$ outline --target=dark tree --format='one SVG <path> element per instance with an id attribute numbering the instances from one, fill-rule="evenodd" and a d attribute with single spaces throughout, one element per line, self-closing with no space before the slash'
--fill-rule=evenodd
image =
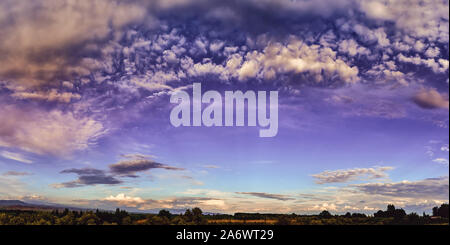
<path id="1" fill-rule="evenodd" d="M 445 218 L 449 218 L 449 204 L 443 204 L 439 207 L 438 212 L 438 216 Z"/>
<path id="2" fill-rule="evenodd" d="M 202 214 L 202 210 L 200 208 L 196 207 L 192 209 L 193 218 L 193 222 L 196 224 L 202 224 L 204 223 L 204 219 Z"/>
<path id="3" fill-rule="evenodd" d="M 193 220 L 193 215 L 190 209 L 187 209 L 185 212 L 184 217 L 187 223 L 188 222 L 192 222 Z"/>
<path id="4" fill-rule="evenodd" d="M 326 210 L 322 211 L 319 215 L 319 217 L 324 218 L 330 218 L 333 216 Z"/>
<path id="5" fill-rule="evenodd" d="M 433 207 L 432 211 L 432 215 L 435 216 L 439 216 L 439 208 L 437 207 Z"/>
<path id="6" fill-rule="evenodd" d="M 405 217 L 406 216 L 406 212 L 402 209 L 396 209 L 394 212 L 393 217 L 396 219 L 401 219 Z"/>
<path id="7" fill-rule="evenodd" d="M 354 218 L 363 218 L 367 217 L 365 214 L 361 213 L 353 213 L 352 216 Z"/>
<path id="8" fill-rule="evenodd" d="M 387 217 L 384 215 L 386 215 L 384 211 L 380 210 L 378 211 L 374 214 L 374 217 L 382 218 L 383 217 Z"/>
<path id="9" fill-rule="evenodd" d="M 158 214 L 159 217 L 164 217 L 170 220 L 172 217 L 172 213 L 171 215 L 170 211 L 166 210 L 162 209 L 164 210 L 160 210 Z"/>

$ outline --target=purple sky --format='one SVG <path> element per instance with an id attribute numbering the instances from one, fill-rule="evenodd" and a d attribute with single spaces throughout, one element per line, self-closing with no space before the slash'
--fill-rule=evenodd
<path id="1" fill-rule="evenodd" d="M 134 211 L 151 211 L 161 209 L 183 209 L 197 206 L 207 211 L 224 213 L 251 212 L 316 213 L 325 209 L 333 213 L 356 212 L 373 213 L 391 203 L 410 211 L 422 212 L 449 200 L 448 184 L 449 148 L 449 1 L 371 0 L 304 1 L 244 0 L 239 1 L 199 0 L 70 1 L 62 0 L 21 1 L 5 0 L 0 2 L 0 148 L 0 199 L 17 199 L 39 203 L 60 203 L 79 207 L 112 208 L 119 207 Z M 192 83 L 202 83 L 202 91 L 279 91 L 279 124 L 277 137 L 259 138 L 259 127 L 173 127 L 170 122 L 170 96 L 178 90 L 192 94 Z"/>

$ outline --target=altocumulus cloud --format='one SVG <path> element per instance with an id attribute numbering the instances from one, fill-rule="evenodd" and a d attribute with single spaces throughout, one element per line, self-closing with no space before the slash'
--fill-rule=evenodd
<path id="1" fill-rule="evenodd" d="M 0 25 L 6 33 L 0 40 L 1 59 L 12 60 L 0 68 L 0 78 L 7 82 L 7 87 L 16 92 L 12 95 L 21 98 L 67 102 L 79 96 L 72 91 L 40 90 L 49 87 L 61 89 L 61 82 L 70 86 L 63 86 L 69 90 L 75 85 L 82 86 L 86 80 L 114 81 L 111 85 L 136 91 L 139 87 L 160 90 L 171 89 L 166 83 L 208 74 L 216 74 L 222 79 L 270 79 L 288 74 L 306 75 L 303 80 L 325 81 L 329 79 L 349 82 L 381 80 L 394 80 L 405 84 L 410 70 L 404 68 L 413 65 L 440 74 L 448 74 L 448 2 L 409 0 L 390 1 L 372 0 L 306 1 L 244 0 L 238 1 L 200 0 L 168 1 L 156 0 L 116 1 L 112 0 L 88 1 L 51 0 L 35 1 L 19 1 L 8 0 L 0 2 Z M 184 20 L 200 14 L 193 27 Z M 236 35 L 233 31 L 238 25 L 242 34 Z M 167 19 L 167 12 L 178 18 Z M 187 24 L 184 28 L 176 23 L 180 21 Z M 216 26 L 209 25 L 213 20 Z"/>
<path id="2" fill-rule="evenodd" d="M 395 84 L 407 85 L 431 76 L 442 82 L 435 90 L 419 91 L 414 100 L 418 106 L 429 108 L 448 108 L 448 98 L 441 91 L 448 88 L 448 44 L 448 1 L 426 1 L 412 0 L 384 1 L 378 0 L 298 1 L 252 0 L 230 1 L 185 0 L 181 1 L 143 0 L 125 1 L 103 0 L 94 1 L 84 0 L 77 1 L 63 0 L 22 1 L 6 0 L 0 2 L 0 26 L 4 34 L 0 39 L 0 95 L 8 100 L 13 99 L 26 103 L 31 100 L 48 105 L 68 106 L 44 110 L 36 103 L 30 116 L 21 109 L 0 109 L 1 114 L 12 114 L 0 127 L 0 146 L 11 148 L 15 147 L 38 154 L 66 155 L 94 144 L 98 137 L 114 126 L 99 120 L 101 116 L 112 121 L 107 112 L 143 98 L 155 99 L 202 77 L 228 84 L 258 80 L 289 90 L 306 85 L 332 87 L 358 83 Z M 386 116 L 386 108 L 393 107 L 388 103 L 381 103 L 382 110 L 374 116 Z M 50 126 L 58 128 L 57 133 L 50 134 Z M 397 118 L 405 114 L 400 111 L 391 117 Z M 34 125 L 49 125 L 48 129 Z M 118 94 L 105 92 L 118 90 Z M 40 142 L 31 139 L 48 139 Z M 168 13 L 177 18 L 167 18 Z M 33 136 L 25 139 L 25 134 Z M 101 115 L 93 116 L 94 111 Z"/>

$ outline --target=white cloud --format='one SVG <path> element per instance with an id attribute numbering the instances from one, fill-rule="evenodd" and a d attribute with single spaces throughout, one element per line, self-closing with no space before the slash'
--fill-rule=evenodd
<path id="1" fill-rule="evenodd" d="M 445 158 L 437 158 L 432 161 L 434 162 L 445 165 L 449 165 L 449 160 Z"/>
<path id="2" fill-rule="evenodd" d="M 138 197 L 132 197 L 128 196 L 123 193 L 121 193 L 113 197 L 112 195 L 103 199 L 104 200 L 116 203 L 122 206 L 133 207 L 135 207 L 145 202 L 142 198 Z"/>
<path id="3" fill-rule="evenodd" d="M 292 38 L 288 44 L 284 45 L 280 43 L 271 43 L 261 52 L 254 51 L 247 54 L 242 65 L 237 72 L 240 80 L 259 77 L 266 79 L 272 79 L 279 75 L 290 73 L 299 74 L 307 74 L 317 82 L 321 82 L 326 78 L 330 79 L 334 76 L 347 83 L 355 83 L 359 80 L 357 67 L 351 67 L 342 60 L 336 57 L 336 52 L 329 48 L 322 48 L 317 45 L 313 45 L 309 46 L 300 40 Z"/>
<path id="4" fill-rule="evenodd" d="M 352 39 L 348 39 L 350 40 L 342 40 L 339 44 L 339 50 L 340 52 L 348 54 L 349 56 L 366 55 L 370 55 L 370 50 L 366 49 L 366 48 L 359 45 Z"/>
<path id="5" fill-rule="evenodd" d="M 39 154 L 48 154 L 60 156 L 68 155 L 77 150 L 83 150 L 94 144 L 96 139 L 101 136 L 106 132 L 102 124 L 94 119 L 82 116 L 76 116 L 70 112 L 64 112 L 57 110 L 48 111 L 33 109 L 28 109 L 9 106 L 3 106 L 0 110 L 0 114 L 9 116 L 3 119 L 0 128 L 0 147 L 17 148 L 26 151 Z"/>
<path id="6" fill-rule="evenodd" d="M 442 43 L 448 43 L 448 32 L 449 26 L 448 22 L 449 18 L 448 5 L 448 1 L 432 1 L 410 0 L 397 0 L 393 1 L 377 0 L 363 0 L 358 1 L 361 9 L 369 18 L 384 21 L 393 21 L 397 27 L 412 36 L 420 38 L 427 38 L 430 40 L 436 40 Z"/>
<path id="7" fill-rule="evenodd" d="M 338 183 L 343 183 L 356 180 L 363 178 L 372 179 L 386 178 L 388 176 L 385 172 L 393 169 L 393 167 L 377 167 L 375 168 L 359 168 L 340 170 L 328 171 L 320 172 L 322 173 L 311 175 L 317 179 L 317 184 Z"/>

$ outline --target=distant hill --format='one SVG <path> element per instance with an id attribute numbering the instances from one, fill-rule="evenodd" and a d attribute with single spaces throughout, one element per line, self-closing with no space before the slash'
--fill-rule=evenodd
<path id="1" fill-rule="evenodd" d="M 25 206 L 30 205 L 24 202 L 19 200 L 0 200 L 0 205 L 1 207 L 6 206 Z"/>
<path id="2" fill-rule="evenodd" d="M 42 204 L 28 203 L 18 200 L 0 200 L 0 210 L 23 210 L 21 211 L 30 210 L 28 211 L 39 210 L 62 210 L 66 209 L 79 211 L 84 209 L 79 208 L 69 207 L 57 204 Z"/>

